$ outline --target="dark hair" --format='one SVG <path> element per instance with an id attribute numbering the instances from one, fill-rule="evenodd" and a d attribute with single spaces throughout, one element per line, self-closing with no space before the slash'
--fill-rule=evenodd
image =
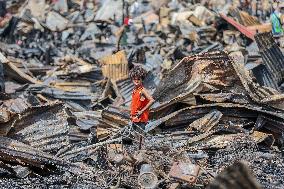
<path id="1" fill-rule="evenodd" d="M 145 78 L 147 73 L 145 69 L 140 66 L 134 66 L 130 71 L 129 75 L 131 79 L 137 78 L 141 78 L 143 81 L 144 79 Z"/>

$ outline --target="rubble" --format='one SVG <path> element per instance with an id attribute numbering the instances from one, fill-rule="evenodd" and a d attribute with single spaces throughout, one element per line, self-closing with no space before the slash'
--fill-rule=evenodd
<path id="1" fill-rule="evenodd" d="M 272 36 L 269 16 L 272 3 L 267 1 L 192 1 L 162 0 L 164 1 L 120 0 L 94 1 L 90 0 L 56 0 L 52 1 L 36 0 L 0 1 L 0 96 L 1 100 L 0 121 L 0 188 L 169 188 L 173 189 L 190 188 L 283 188 L 284 105 L 283 84 L 283 36 Z M 150 119 L 145 130 L 134 130 L 131 125 L 129 107 L 134 86 L 128 75 L 130 70 L 136 65 L 141 65 L 147 72 L 144 84 L 156 101 L 150 109 Z"/>

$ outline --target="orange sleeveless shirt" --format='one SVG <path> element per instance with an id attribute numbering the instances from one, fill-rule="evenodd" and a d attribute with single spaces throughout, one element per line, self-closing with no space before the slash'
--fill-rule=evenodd
<path id="1" fill-rule="evenodd" d="M 146 110 L 142 113 L 140 117 L 135 119 L 134 117 L 135 117 L 136 112 L 141 110 L 149 103 L 149 99 L 146 98 L 142 96 L 143 85 L 142 87 L 134 88 L 132 94 L 131 111 L 131 118 L 132 122 L 142 122 L 144 123 L 148 122 L 149 116 L 149 109 Z"/>

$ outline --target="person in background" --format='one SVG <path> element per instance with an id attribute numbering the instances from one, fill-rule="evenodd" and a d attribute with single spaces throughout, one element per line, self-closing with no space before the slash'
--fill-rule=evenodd
<path id="1" fill-rule="evenodd" d="M 146 75 L 146 71 L 140 66 L 136 66 L 130 70 L 130 78 L 131 78 L 134 85 L 134 88 L 132 92 L 132 100 L 131 104 L 130 117 L 132 122 L 132 126 L 134 130 L 139 131 L 145 130 L 145 127 L 149 119 L 149 109 L 154 102 L 154 101 L 153 97 L 149 94 L 148 90 L 144 88 L 143 83 L 143 79 L 144 79 Z M 138 148 L 141 148 L 142 138 L 140 135 L 140 147 Z"/>
<path id="2" fill-rule="evenodd" d="M 283 33 L 282 23 L 281 18 L 281 14 L 279 10 L 279 3 L 277 2 L 278 3 L 274 3 L 273 6 L 274 11 L 271 14 L 270 18 L 272 26 L 272 31 L 273 35 L 282 35 Z"/>

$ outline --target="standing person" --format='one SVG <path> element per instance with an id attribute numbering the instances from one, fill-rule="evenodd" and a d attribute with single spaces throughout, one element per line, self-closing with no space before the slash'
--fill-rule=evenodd
<path id="1" fill-rule="evenodd" d="M 281 12 L 280 14 L 278 3 L 276 3 L 273 5 L 274 10 L 271 15 L 270 17 L 272 26 L 272 31 L 273 35 L 282 35 L 283 33 L 283 31 L 281 19 Z"/>
<path id="2" fill-rule="evenodd" d="M 137 131 L 142 130 L 140 129 L 145 130 L 145 127 L 149 119 L 149 110 L 150 106 L 154 103 L 154 101 L 153 97 L 149 94 L 148 90 L 144 88 L 143 83 L 143 79 L 144 79 L 146 75 L 146 71 L 140 66 L 135 66 L 130 72 L 130 78 L 131 78 L 134 85 L 134 88 L 132 93 L 131 112 L 130 114 L 133 128 Z M 142 137 L 140 137 L 140 149 L 141 147 Z"/>

